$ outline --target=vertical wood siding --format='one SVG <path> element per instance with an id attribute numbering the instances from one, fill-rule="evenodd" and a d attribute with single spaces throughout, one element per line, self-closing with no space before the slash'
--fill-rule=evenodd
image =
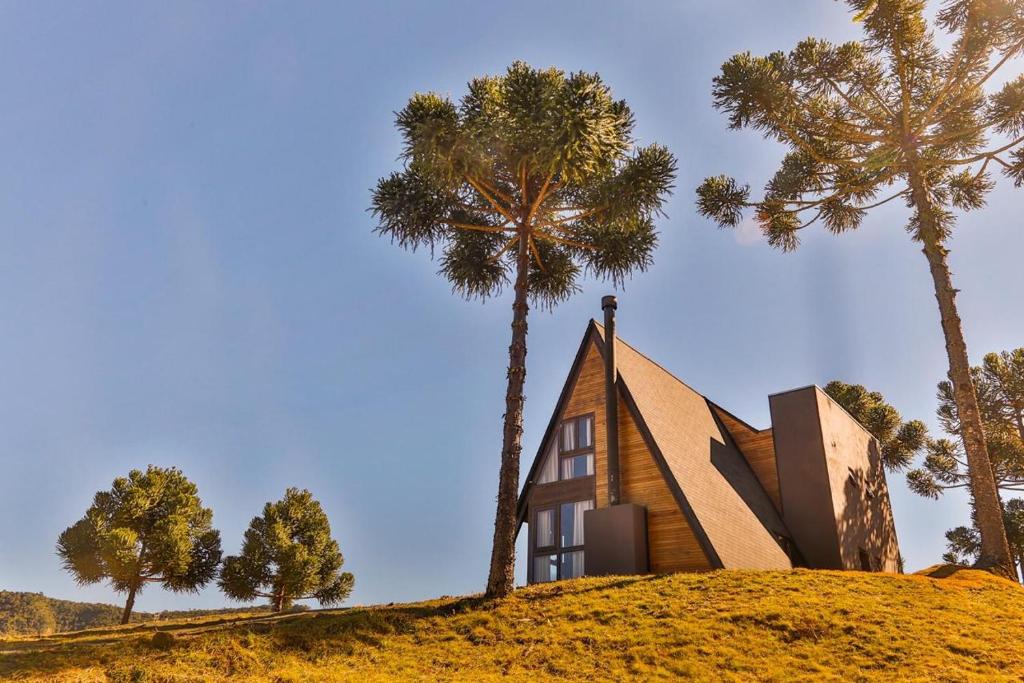
<path id="1" fill-rule="evenodd" d="M 562 420 L 590 413 L 594 414 L 594 430 L 595 460 L 594 464 L 596 485 L 595 500 L 597 508 L 607 506 L 607 471 L 605 457 L 607 442 L 606 417 L 604 410 L 604 380 L 603 359 L 595 343 L 591 342 L 581 367 L 575 384 L 560 419 Z"/>
<path id="2" fill-rule="evenodd" d="M 717 406 L 713 406 L 716 413 L 730 433 L 738 448 L 750 465 L 756 477 L 768 495 L 779 514 L 782 515 L 782 509 L 778 474 L 772 429 L 754 430 Z"/>

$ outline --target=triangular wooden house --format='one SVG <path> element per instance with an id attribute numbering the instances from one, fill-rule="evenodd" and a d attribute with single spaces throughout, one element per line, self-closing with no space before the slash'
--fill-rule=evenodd
<path id="1" fill-rule="evenodd" d="M 697 392 L 615 335 L 615 297 L 604 297 L 605 326 L 590 322 L 519 499 L 519 525 L 528 524 L 528 579 L 530 583 L 586 575 L 700 571 L 721 568 L 782 569 L 797 567 L 898 571 L 899 550 L 877 441 L 819 388 L 811 386 L 769 396 L 772 427 L 758 431 Z"/>

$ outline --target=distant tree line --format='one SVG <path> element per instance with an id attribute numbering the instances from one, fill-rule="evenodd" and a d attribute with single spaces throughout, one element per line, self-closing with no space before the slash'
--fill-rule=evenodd
<path id="1" fill-rule="evenodd" d="M 40 593 L 7 591 L 0 591 L 0 635 L 47 635 L 53 633 L 116 625 L 121 623 L 123 608 L 103 603 L 88 603 L 50 598 Z M 131 622 L 154 621 L 194 617 L 217 613 L 270 611 L 270 607 L 261 605 L 254 607 L 224 608 L 205 610 L 172 610 L 157 612 L 132 612 Z"/>
<path id="2" fill-rule="evenodd" d="M 341 570 L 344 561 L 337 542 L 332 539 L 327 515 L 309 491 L 289 488 L 281 501 L 266 504 L 262 515 L 252 519 L 240 556 L 222 558 L 220 532 L 212 527 L 212 510 L 203 506 L 196 486 L 177 469 L 151 466 L 146 471 L 132 470 L 127 476 L 115 479 L 110 490 L 98 492 L 82 519 L 66 529 L 58 538 L 57 553 L 66 569 L 81 586 L 105 581 L 127 597 L 119 623 L 130 622 L 136 597 L 147 585 L 158 584 L 170 591 L 195 593 L 214 579 L 229 598 L 242 601 L 265 597 L 274 611 L 289 609 L 295 600 L 316 599 L 322 605 L 338 604 L 350 595 L 355 577 Z M 23 611 L 42 631 L 53 630 L 38 600 Z"/>

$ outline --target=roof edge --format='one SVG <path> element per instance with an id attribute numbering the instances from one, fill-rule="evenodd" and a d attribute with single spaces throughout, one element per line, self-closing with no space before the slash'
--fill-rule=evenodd
<path id="1" fill-rule="evenodd" d="M 517 517 L 516 536 L 525 520 L 527 495 L 533 485 L 533 481 L 547 445 L 558 422 L 558 417 L 562 412 L 574 386 L 585 357 L 588 344 L 593 340 L 597 345 L 599 352 L 603 354 L 601 335 L 596 330 L 597 323 L 591 318 L 584 334 L 546 429 L 538 447 L 538 450 L 528 471 L 517 499 L 516 513 Z"/>

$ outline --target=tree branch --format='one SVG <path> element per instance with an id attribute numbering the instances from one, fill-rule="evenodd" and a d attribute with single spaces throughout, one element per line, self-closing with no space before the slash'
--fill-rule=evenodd
<path id="1" fill-rule="evenodd" d="M 511 196 L 501 191 L 495 186 L 486 182 L 483 178 L 478 177 L 474 177 L 474 180 L 478 183 L 483 186 L 494 195 L 506 202 L 511 206 L 513 204 L 513 200 Z"/>
<path id="2" fill-rule="evenodd" d="M 822 164 L 851 165 L 851 159 L 829 159 L 823 156 L 812 146 L 806 141 L 790 126 L 772 117 L 777 128 L 787 135 L 793 143 L 807 152 L 817 161 Z"/>
<path id="3" fill-rule="evenodd" d="M 552 241 L 560 244 L 593 251 L 598 251 L 597 247 L 572 240 L 561 238 L 542 231 L 537 231 L 536 234 L 538 238 Z"/>
<path id="4" fill-rule="evenodd" d="M 558 226 L 573 222 L 596 214 L 607 209 L 607 206 L 600 206 L 582 212 L 576 215 L 564 217 L 553 221 L 545 220 L 536 227 L 549 227 Z M 565 210 L 578 210 L 576 207 L 572 207 Z"/>
<path id="5" fill-rule="evenodd" d="M 844 195 L 848 195 L 854 192 L 867 190 L 869 186 L 852 186 L 840 189 L 830 188 L 836 191 L 826 197 L 815 200 L 784 200 L 783 204 L 790 204 L 799 205 L 800 208 L 790 209 L 789 212 L 795 214 L 817 207 L 831 200 Z M 853 207 L 859 210 L 866 210 L 871 209 L 886 203 L 898 197 L 908 193 L 910 189 L 905 189 L 885 199 L 872 204 Z M 872 184 L 877 184 L 886 182 L 895 176 L 894 172 L 889 174 L 878 179 Z"/>
<path id="6" fill-rule="evenodd" d="M 855 207 L 859 210 L 867 210 L 875 208 L 895 199 L 906 195 L 911 191 L 907 188 L 885 199 L 872 204 Z"/>
<path id="7" fill-rule="evenodd" d="M 547 273 L 546 269 L 543 264 L 542 260 L 536 245 L 531 234 L 531 236 L 527 236 L 529 246 L 536 260 L 538 267 L 541 271 Z"/>
<path id="8" fill-rule="evenodd" d="M 554 176 L 555 172 L 553 169 L 545 179 L 543 184 L 538 193 L 526 217 L 525 222 L 528 223 L 532 220 L 537 210 L 547 196 L 548 188 Z"/>
<path id="9" fill-rule="evenodd" d="M 1024 141 L 1024 135 L 1000 148 L 986 152 L 980 153 L 971 157 L 960 159 L 941 159 L 929 160 L 924 163 L 932 166 L 947 165 L 961 165 L 970 164 L 988 158 L 996 158 L 997 155 L 1008 150 Z"/>
<path id="10" fill-rule="evenodd" d="M 959 85 L 967 71 L 961 68 L 960 64 L 966 52 L 966 47 L 968 43 L 969 34 L 961 35 L 961 40 L 956 53 L 956 75 L 948 80 L 928 110 L 923 114 L 920 127 L 914 133 L 919 134 L 929 126 L 929 121 L 953 89 L 955 85 Z M 971 26 L 973 29 L 973 22 Z"/>
<path id="11" fill-rule="evenodd" d="M 442 222 L 453 227 L 461 229 L 478 231 L 492 233 L 508 234 L 512 228 L 502 227 L 508 223 L 498 227 L 470 224 L 447 220 Z"/>
<path id="12" fill-rule="evenodd" d="M 472 186 L 502 215 L 511 222 L 515 222 L 515 220 L 511 213 L 511 209 L 507 210 L 498 203 L 482 186 L 482 184 L 467 174 L 466 179 L 468 183 Z"/>
<path id="13" fill-rule="evenodd" d="M 505 253 L 513 246 L 516 244 L 521 237 L 517 235 L 511 239 L 496 253 L 490 257 L 491 262 L 495 262 Z"/>
<path id="14" fill-rule="evenodd" d="M 991 68 L 975 83 L 969 88 L 963 88 L 964 91 L 980 90 L 982 85 L 990 78 L 1011 58 L 1024 47 L 1024 39 L 1006 51 L 1002 58 Z M 946 110 L 960 103 L 963 98 L 962 94 L 954 99 Z M 934 110 L 929 109 L 929 115 L 934 114 L 938 107 L 933 104 Z M 925 128 L 923 126 L 915 132 L 919 132 Z"/>
<path id="15" fill-rule="evenodd" d="M 897 117 L 896 113 L 892 110 L 880 95 L 876 93 L 874 89 L 862 82 L 860 82 L 860 87 L 876 101 L 888 115 L 894 119 L 898 118 Z"/>
<path id="16" fill-rule="evenodd" d="M 1003 167 L 1012 171 L 1015 170 L 1015 167 L 1004 161 L 998 156 L 994 155 L 990 158 L 996 161 L 1003 166 Z M 986 158 L 986 163 L 988 160 Z"/>
<path id="17" fill-rule="evenodd" d="M 822 214 L 822 210 L 819 209 L 816 213 L 814 217 L 802 224 L 793 229 L 798 230 L 808 227 L 814 223 L 820 218 Z"/>
<path id="18" fill-rule="evenodd" d="M 883 119 L 857 105 L 847 93 L 841 89 L 835 81 L 829 78 L 824 78 L 824 80 L 851 108 L 875 123 L 875 124 L 884 129 L 888 127 L 888 123 Z"/>

